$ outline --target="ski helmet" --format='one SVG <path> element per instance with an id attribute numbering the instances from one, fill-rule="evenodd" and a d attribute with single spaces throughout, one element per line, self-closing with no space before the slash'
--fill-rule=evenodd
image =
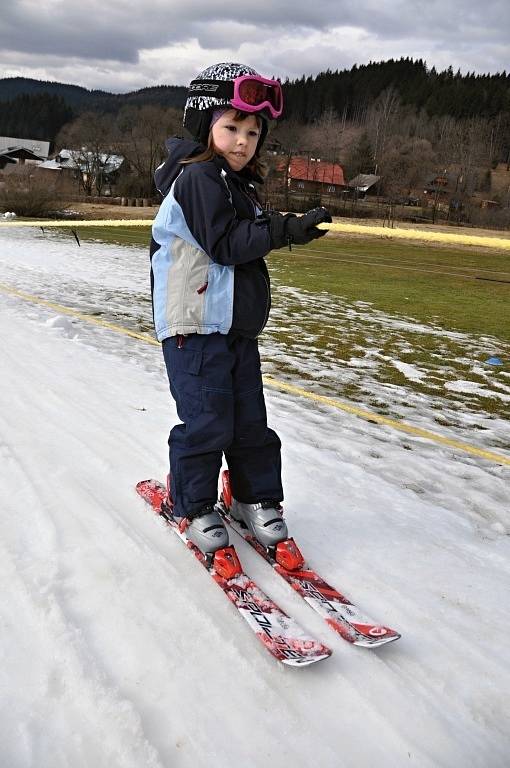
<path id="1" fill-rule="evenodd" d="M 209 67 L 198 74 L 190 84 L 184 112 L 183 125 L 196 140 L 207 146 L 212 115 L 214 111 L 222 107 L 227 107 L 257 114 L 262 118 L 261 132 L 255 153 L 258 154 L 266 137 L 268 128 L 268 119 L 280 116 L 282 109 L 282 96 L 279 82 L 262 78 L 253 68 L 239 63 L 223 62 Z M 261 98 L 253 100 L 253 85 L 260 90 Z M 243 91 L 247 93 L 248 99 L 243 99 Z"/>

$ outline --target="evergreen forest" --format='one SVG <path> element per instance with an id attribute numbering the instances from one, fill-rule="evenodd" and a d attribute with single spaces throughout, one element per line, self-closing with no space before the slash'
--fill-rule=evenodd
<path id="1" fill-rule="evenodd" d="M 505 227 L 510 223 L 510 73 L 480 74 L 430 68 L 422 59 L 402 58 L 360 65 L 283 82 L 285 106 L 283 118 L 271 129 L 272 150 L 278 155 L 309 157 L 307 162 L 340 163 L 346 182 L 364 173 L 378 177 L 377 196 L 406 205 L 424 194 L 434 195 L 434 217 L 442 204 L 445 215 L 466 218 L 469 206 L 491 208 L 484 216 Z M 164 139 L 180 132 L 187 87 L 159 85 L 120 95 L 73 85 L 15 77 L 0 79 L 0 136 L 51 141 L 53 150 L 84 148 L 98 158 L 104 153 L 122 154 L 130 171 L 117 184 L 115 193 L 132 197 L 154 196 L 153 171 L 165 156 Z M 269 175 L 264 189 L 287 189 L 287 181 L 278 174 L 278 159 L 268 154 Z M 441 177 L 444 190 L 433 187 Z M 283 204 L 289 205 L 287 190 Z"/>
<path id="2" fill-rule="evenodd" d="M 314 122 L 330 111 L 349 122 L 361 125 L 365 122 L 371 106 L 388 89 L 395 93 L 401 106 L 412 112 L 429 116 L 448 116 L 454 119 L 477 118 L 497 120 L 500 115 L 510 113 L 510 75 L 505 72 L 494 74 L 454 73 L 451 67 L 440 73 L 420 59 L 403 58 L 354 66 L 350 70 L 330 71 L 284 83 L 285 105 L 284 121 Z M 186 96 L 186 87 L 161 85 L 123 94 L 114 94 L 60 83 L 15 77 L 0 79 L 0 134 L 54 141 L 59 130 L 67 122 L 84 111 L 116 114 L 125 106 L 157 105 L 163 108 L 183 108 Z"/>

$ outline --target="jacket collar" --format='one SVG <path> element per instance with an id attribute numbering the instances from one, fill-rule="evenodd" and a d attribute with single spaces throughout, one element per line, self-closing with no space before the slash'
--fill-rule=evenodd
<path id="1" fill-rule="evenodd" d="M 236 180 L 243 185 L 254 182 L 262 184 L 264 179 L 257 174 L 252 173 L 251 171 L 245 168 L 239 172 L 234 171 L 223 156 L 219 155 L 215 155 L 212 162 L 214 162 L 217 167 L 225 171 L 228 176 Z"/>

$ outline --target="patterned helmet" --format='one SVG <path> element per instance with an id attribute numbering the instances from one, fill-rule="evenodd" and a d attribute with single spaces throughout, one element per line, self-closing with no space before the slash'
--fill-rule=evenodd
<path id="1" fill-rule="evenodd" d="M 198 74 L 190 85 L 184 111 L 183 125 L 197 141 L 207 146 L 212 113 L 220 107 L 232 107 L 232 94 L 227 91 L 237 79 L 246 76 L 260 77 L 256 70 L 243 64 L 228 62 L 223 62 L 209 67 Z M 264 109 L 248 110 L 253 111 L 262 118 L 261 133 L 255 154 L 258 154 L 267 135 L 269 114 Z"/>

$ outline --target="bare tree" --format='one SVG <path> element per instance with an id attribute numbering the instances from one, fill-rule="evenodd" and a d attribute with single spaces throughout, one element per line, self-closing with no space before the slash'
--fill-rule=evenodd
<path id="1" fill-rule="evenodd" d="M 307 143 L 309 148 L 319 157 L 325 160 L 332 162 L 338 161 L 343 145 L 343 136 L 346 126 L 346 115 L 345 111 L 341 120 L 332 108 L 328 108 L 321 116 L 307 131 Z"/>
<path id="2" fill-rule="evenodd" d="M 304 126 L 296 121 L 290 120 L 282 123 L 275 129 L 272 135 L 280 142 L 284 153 L 277 162 L 273 166 L 282 164 L 283 157 L 283 171 L 275 171 L 268 180 L 270 184 L 266 186 L 266 198 L 270 193 L 270 191 L 283 193 L 283 206 L 286 211 L 289 207 L 290 168 L 293 157 L 300 154 L 304 151 L 303 146 L 303 140 Z M 271 190 L 270 187 L 275 187 Z"/>
<path id="3" fill-rule="evenodd" d="M 387 142 L 391 144 L 381 161 L 380 169 L 386 194 L 393 198 L 410 195 L 413 189 L 417 187 L 426 175 L 434 170 L 437 162 L 436 156 L 429 141 L 417 138 L 404 140 L 399 137 L 395 137 Z"/>
<path id="4" fill-rule="evenodd" d="M 64 125 L 57 138 L 57 146 L 69 149 L 71 157 L 77 169 L 80 184 L 87 195 L 91 195 L 94 190 L 100 196 L 106 180 L 106 171 L 112 159 L 111 143 L 112 139 L 112 124 L 110 116 L 89 112 L 85 112 L 71 123 Z"/>
<path id="5" fill-rule="evenodd" d="M 153 176 L 155 169 L 165 157 L 166 153 L 164 145 L 166 138 L 180 131 L 182 123 L 182 113 L 176 109 L 166 109 L 156 106 L 147 105 L 139 108 L 135 107 L 125 107 L 118 115 L 115 126 L 115 140 L 114 144 L 118 152 L 124 156 L 134 173 L 139 194 L 150 196 L 153 191 Z"/>
<path id="6" fill-rule="evenodd" d="M 400 101 L 399 94 L 393 86 L 390 86 L 381 93 L 369 110 L 367 118 L 367 128 L 374 150 L 374 172 L 378 173 L 378 167 L 385 152 L 387 139 L 391 132 L 397 115 L 399 110 Z"/>
<path id="7" fill-rule="evenodd" d="M 281 123 L 271 132 L 271 136 L 277 139 L 280 143 L 284 151 L 293 155 L 299 154 L 305 146 L 304 138 L 305 126 L 301 123 L 295 120 L 286 120 Z"/>

